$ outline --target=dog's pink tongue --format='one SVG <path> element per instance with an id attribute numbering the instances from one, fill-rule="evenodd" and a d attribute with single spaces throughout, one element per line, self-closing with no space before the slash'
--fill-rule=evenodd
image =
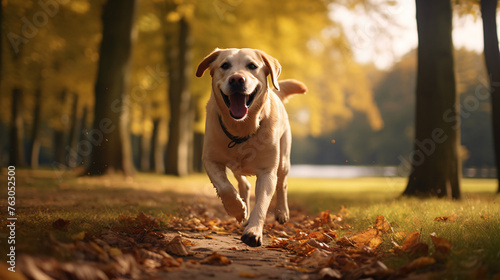
<path id="1" fill-rule="evenodd" d="M 246 100 L 245 95 L 241 94 L 231 94 L 230 97 L 230 111 L 233 116 L 233 117 L 240 118 L 244 117 L 247 114 L 248 108 L 246 105 Z"/>

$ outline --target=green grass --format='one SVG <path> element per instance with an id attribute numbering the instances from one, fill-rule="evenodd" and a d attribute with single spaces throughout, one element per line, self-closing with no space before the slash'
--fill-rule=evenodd
<path id="1" fill-rule="evenodd" d="M 352 226 L 351 232 L 361 231 L 371 226 L 378 215 L 384 215 L 393 226 L 395 231 L 408 233 L 416 230 L 422 232 L 424 242 L 431 244 L 429 234 L 433 232 L 453 242 L 452 260 L 448 265 L 451 271 L 462 271 L 464 266 L 486 265 L 490 274 L 500 273 L 500 196 L 495 194 L 497 180 L 485 179 L 462 179 L 462 199 L 458 201 L 435 199 L 400 198 L 407 180 L 401 178 L 314 179 L 290 178 L 289 182 L 289 207 L 313 214 L 326 210 L 335 213 L 343 206 L 348 210 L 347 223 Z M 51 233 L 64 242 L 71 240 L 71 236 L 82 231 L 97 233 L 118 223 L 118 218 L 121 214 L 134 216 L 141 211 L 167 221 L 170 214 L 179 214 L 184 203 L 212 204 L 216 209 L 223 210 L 206 175 L 196 175 L 183 178 L 161 175 L 138 173 L 134 179 L 125 179 L 120 176 L 99 177 L 95 178 L 77 177 L 71 172 L 64 173 L 61 179 L 53 170 L 16 170 L 16 213 L 18 220 L 16 229 L 17 253 L 50 254 L 51 245 L 47 237 Z M 66 231 L 54 230 L 51 223 L 60 218 L 72 221 Z M 0 236 L 0 259 L 6 259 L 5 228 Z M 455 222 L 435 222 L 434 217 L 455 215 Z M 400 258 L 387 258 L 388 265 L 397 266 L 407 261 Z M 6 169 L 1 172 L 0 184 L 6 189 Z M 5 191 L 0 201 L 2 217 L 6 208 Z"/>
<path id="2" fill-rule="evenodd" d="M 491 274 L 500 273 L 498 265 L 500 261 L 500 195 L 495 194 L 496 188 L 496 180 L 488 179 L 462 179 L 462 200 L 452 201 L 440 199 L 424 199 L 400 197 L 406 183 L 405 179 L 399 178 L 394 179 L 395 184 L 385 178 L 360 178 L 358 179 L 289 179 L 289 199 L 295 202 L 306 211 L 312 213 L 329 209 L 331 213 L 336 213 L 343 205 L 348 211 L 347 223 L 352 226 L 351 232 L 358 232 L 371 226 L 378 215 L 383 215 L 393 225 L 396 232 L 404 232 L 421 231 L 424 242 L 433 249 L 430 233 L 435 232 L 437 236 L 445 238 L 453 243 L 451 261 L 448 265 L 453 274 L 448 277 L 466 278 L 473 277 L 466 273 L 480 269 L 480 265 L 485 265 Z M 409 260 L 391 257 L 386 260 L 389 265 L 399 267 Z M 454 215 L 455 222 L 437 222 L 433 218 Z"/>

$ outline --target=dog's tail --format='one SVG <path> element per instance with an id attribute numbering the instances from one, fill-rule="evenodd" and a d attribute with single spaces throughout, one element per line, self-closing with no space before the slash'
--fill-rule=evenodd
<path id="1" fill-rule="evenodd" d="M 276 93 L 280 98 L 283 103 L 286 103 L 291 96 L 291 95 L 296 94 L 305 94 L 307 91 L 307 87 L 302 82 L 292 79 L 289 79 L 285 80 L 279 81 L 279 84 L 280 90 L 278 91 L 275 90 Z"/>

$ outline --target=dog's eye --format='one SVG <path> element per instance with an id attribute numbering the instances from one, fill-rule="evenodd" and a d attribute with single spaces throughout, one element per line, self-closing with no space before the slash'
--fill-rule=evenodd
<path id="1" fill-rule="evenodd" d="M 254 63 L 249 63 L 248 65 L 247 63 L 247 68 L 251 70 L 254 70 L 258 68 Z"/>
<path id="2" fill-rule="evenodd" d="M 221 67 L 222 69 L 226 70 L 230 68 L 231 66 L 231 64 L 226 62 L 222 64 Z"/>

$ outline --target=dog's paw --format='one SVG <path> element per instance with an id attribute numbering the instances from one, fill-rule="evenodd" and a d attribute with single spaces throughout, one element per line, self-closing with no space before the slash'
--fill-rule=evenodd
<path id="1" fill-rule="evenodd" d="M 246 219 L 247 215 L 247 208 L 245 204 L 240 197 L 237 193 L 235 199 L 228 199 L 222 200 L 224 208 L 228 214 L 229 215 L 235 217 L 238 222 L 241 222 Z"/>
<path id="2" fill-rule="evenodd" d="M 262 233 L 261 231 L 257 233 L 250 230 L 245 230 L 242 236 L 241 235 L 241 240 L 246 244 L 252 247 L 258 247 L 262 245 Z"/>
<path id="3" fill-rule="evenodd" d="M 278 221 L 281 225 L 289 220 L 289 211 L 278 210 L 278 208 L 275 213 L 275 217 L 276 221 Z"/>

